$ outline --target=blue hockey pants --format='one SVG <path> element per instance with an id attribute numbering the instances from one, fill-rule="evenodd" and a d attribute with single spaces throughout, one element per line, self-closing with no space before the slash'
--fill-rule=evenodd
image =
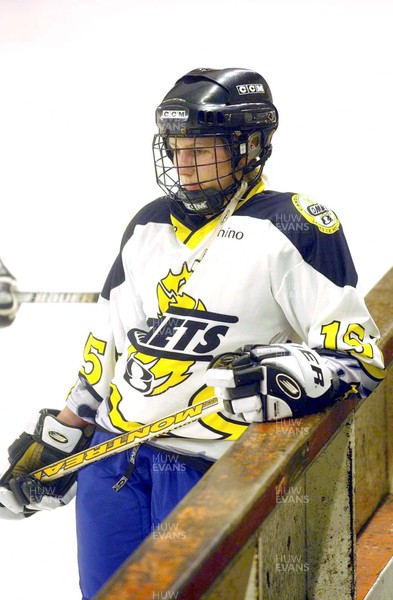
<path id="1" fill-rule="evenodd" d="M 131 451 L 125 451 L 92 464 L 79 472 L 76 502 L 76 513 L 80 586 L 84 600 L 91 600 L 102 586 L 149 534 L 153 531 L 203 475 L 204 473 L 183 463 L 181 455 L 163 453 L 147 445 L 142 445 L 138 450 L 134 470 L 128 482 L 120 491 L 116 492 L 111 488 L 125 473 L 129 465 Z M 97 444 L 114 436 L 104 432 L 96 432 L 91 444 Z"/>

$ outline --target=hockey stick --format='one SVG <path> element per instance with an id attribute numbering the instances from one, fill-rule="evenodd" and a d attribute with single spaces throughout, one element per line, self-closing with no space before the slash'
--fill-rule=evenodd
<path id="1" fill-rule="evenodd" d="M 52 302 L 96 302 L 100 293 L 90 292 L 23 292 L 18 290 L 15 279 L 8 270 L 0 258 L 0 308 L 8 308 L 14 299 L 17 303 Z M 3 307 L 2 304 L 7 305 Z"/>
<path id="2" fill-rule="evenodd" d="M 30 473 L 30 475 L 43 482 L 48 482 L 69 474 L 97 461 L 123 451 L 171 431 L 177 428 L 209 415 L 216 413 L 223 409 L 223 402 L 215 396 L 197 403 L 189 407 L 161 418 L 155 421 L 124 433 L 53 463 Z"/>
<path id="3" fill-rule="evenodd" d="M 18 304 L 23 303 L 93 303 L 97 301 L 99 297 L 99 293 L 93 292 L 22 292 L 17 290 L 12 293 L 16 298 Z"/>
<path id="4" fill-rule="evenodd" d="M 21 303 L 96 303 L 99 297 L 99 293 L 93 292 L 22 292 L 17 289 L 16 280 L 8 270 L 0 258 L 0 327 L 5 327 L 10 325 L 14 320 Z"/>
<path id="5" fill-rule="evenodd" d="M 57 302 L 66 303 L 73 302 L 77 303 L 94 302 L 98 301 L 99 293 L 57 292 L 20 292 L 15 286 L 15 281 L 0 258 L 0 276 L 2 275 L 6 284 L 3 295 L 0 293 L 0 313 L 1 315 L 2 308 L 5 316 L 12 305 L 12 299 L 16 300 L 17 304 L 26 303 L 44 303 Z M 237 205 L 247 189 L 247 183 L 243 181 L 239 189 L 233 197 L 221 216 L 212 234 L 195 263 L 200 263 L 217 236 L 223 225 L 230 217 L 236 209 Z M 1 282 L 0 280 L 0 292 L 1 292 Z"/>

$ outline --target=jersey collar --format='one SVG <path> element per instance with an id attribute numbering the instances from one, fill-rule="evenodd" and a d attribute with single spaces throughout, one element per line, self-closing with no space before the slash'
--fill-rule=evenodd
<path id="1" fill-rule="evenodd" d="M 192 249 L 196 248 L 207 235 L 213 231 L 220 218 L 220 214 L 214 217 L 209 220 L 203 219 L 199 216 L 195 218 L 189 215 L 184 215 L 180 210 L 176 210 L 177 206 L 171 206 L 171 222 L 177 239 L 183 244 Z M 265 188 L 265 182 L 262 180 L 255 186 L 243 200 L 239 202 L 236 211 L 255 195 L 263 192 Z"/>

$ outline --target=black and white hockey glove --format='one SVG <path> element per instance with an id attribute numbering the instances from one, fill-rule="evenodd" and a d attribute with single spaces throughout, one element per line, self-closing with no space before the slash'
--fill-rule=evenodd
<path id="1" fill-rule="evenodd" d="M 18 308 L 19 308 L 14 291 L 16 290 L 16 281 L 0 259 L 0 327 L 5 327 L 11 324 L 15 318 Z"/>
<path id="2" fill-rule="evenodd" d="M 8 449 L 10 466 L 0 478 L 0 518 L 17 519 L 29 516 L 40 510 L 49 510 L 66 505 L 74 496 L 76 491 L 76 472 L 46 484 L 43 484 L 28 473 L 62 459 L 85 448 L 88 444 L 94 431 L 94 426 L 87 426 L 84 430 L 61 423 L 57 418 L 59 410 L 43 409 L 29 431 L 25 431 Z"/>
<path id="3" fill-rule="evenodd" d="M 339 379 L 333 367 L 330 368 L 327 361 L 315 351 L 304 345 L 288 343 L 269 346 L 258 345 L 246 346 L 233 353 L 221 354 L 210 363 L 206 376 L 206 385 L 214 387 L 216 396 L 224 400 L 225 411 L 242 416 L 246 422 L 262 422 L 302 416 L 306 414 L 317 412 L 330 404 L 338 397 Z"/>

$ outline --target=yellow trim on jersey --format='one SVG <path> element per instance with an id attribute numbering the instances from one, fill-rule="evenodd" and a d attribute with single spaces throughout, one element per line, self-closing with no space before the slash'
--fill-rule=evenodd
<path id="1" fill-rule="evenodd" d="M 187 238 L 191 235 L 192 231 L 177 219 L 171 214 L 170 216 L 171 220 L 176 236 L 179 240 L 180 242 L 185 243 L 186 243 Z"/>
<path id="2" fill-rule="evenodd" d="M 171 214 L 171 219 L 175 232 L 177 238 L 190 249 L 193 249 L 197 247 L 207 235 L 213 231 L 221 215 L 219 215 L 215 218 L 207 223 L 197 230 L 193 232 L 193 231 L 183 224 Z"/>
<path id="3" fill-rule="evenodd" d="M 111 392 L 109 399 L 109 409 L 108 416 L 111 423 L 114 427 L 123 432 L 132 431 L 132 430 L 142 426 L 142 424 L 137 422 L 131 422 L 124 419 L 122 414 L 118 407 L 123 398 L 119 391 L 118 387 L 114 383 L 110 383 Z"/>
<path id="4" fill-rule="evenodd" d="M 177 239 L 191 249 L 195 249 L 202 241 L 202 240 L 214 230 L 221 216 L 221 213 L 194 232 L 182 223 L 171 214 L 171 220 Z M 237 209 L 242 206 L 252 197 L 255 195 L 263 192 L 265 188 L 265 182 L 262 180 L 257 186 L 253 188 L 247 196 L 238 204 Z"/>
<path id="5" fill-rule="evenodd" d="M 244 205 L 247 201 L 255 195 L 259 194 L 263 192 L 265 188 L 265 181 L 261 180 L 250 192 L 243 200 L 241 200 L 237 206 L 237 209 Z"/>
<path id="6" fill-rule="evenodd" d="M 249 426 L 249 423 L 244 423 L 227 420 L 220 415 L 220 413 L 215 413 L 200 419 L 201 424 L 205 424 L 210 430 L 213 430 L 227 440 L 232 441 L 239 439 Z M 192 398 L 192 406 L 200 401 L 208 399 L 214 396 L 214 389 L 211 387 L 204 387 Z"/>
<path id="7" fill-rule="evenodd" d="M 371 365 L 363 361 L 360 361 L 362 366 L 366 373 L 370 375 L 373 379 L 380 380 L 382 381 L 385 377 L 386 376 L 386 372 L 387 371 L 382 368 Z"/>
<path id="8" fill-rule="evenodd" d="M 207 236 L 214 230 L 221 216 L 221 213 L 215 218 L 208 222 L 199 229 L 192 233 L 189 238 L 185 243 L 189 249 L 195 249 L 203 240 Z"/>

